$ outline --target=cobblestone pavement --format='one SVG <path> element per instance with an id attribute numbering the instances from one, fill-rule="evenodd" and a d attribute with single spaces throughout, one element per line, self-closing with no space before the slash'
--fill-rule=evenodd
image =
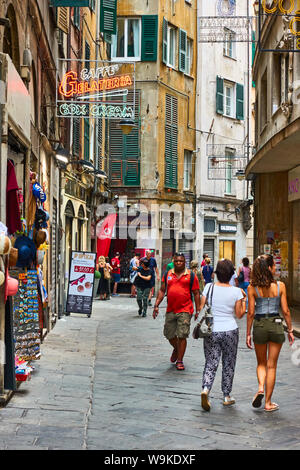
<path id="1" fill-rule="evenodd" d="M 300 340 L 296 340 L 296 347 L 292 349 L 285 343 L 280 357 L 274 399 L 281 407 L 274 414 L 251 408 L 251 400 L 256 390 L 255 354 L 245 347 L 245 319 L 240 320 L 240 342 L 233 394 L 237 401 L 236 405 L 228 409 L 223 407 L 219 371 L 211 394 L 212 408 L 210 413 L 203 412 L 200 405 L 201 378 L 204 362 L 201 340 L 189 339 L 185 360 L 186 370 L 180 372 L 168 361 L 172 350 L 162 334 L 165 308 L 161 309 L 159 317 L 154 321 L 149 308 L 147 319 L 138 316 L 135 299 L 117 297 L 105 302 L 95 301 L 92 318 L 76 314 L 61 319 L 42 344 L 42 359 L 37 363 L 31 381 L 22 384 L 6 407 L 0 410 L 0 449 L 85 449 L 126 450 L 140 449 L 155 450 L 240 449 L 300 449 Z"/>

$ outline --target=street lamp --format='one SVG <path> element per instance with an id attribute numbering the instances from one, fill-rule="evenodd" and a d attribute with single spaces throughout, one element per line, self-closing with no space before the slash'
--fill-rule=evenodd
<path id="1" fill-rule="evenodd" d="M 120 121 L 119 126 L 121 127 L 123 135 L 128 135 L 134 127 L 136 127 L 135 123 L 133 120 L 127 119 L 125 119 Z"/>
<path id="2" fill-rule="evenodd" d="M 245 178 L 245 171 L 243 170 L 237 170 L 235 175 L 239 181 L 243 181 Z"/>
<path id="3" fill-rule="evenodd" d="M 56 161 L 57 159 L 59 163 L 60 162 L 66 165 L 69 161 L 69 152 L 68 150 L 63 148 L 64 147 L 59 146 L 56 151 Z"/>

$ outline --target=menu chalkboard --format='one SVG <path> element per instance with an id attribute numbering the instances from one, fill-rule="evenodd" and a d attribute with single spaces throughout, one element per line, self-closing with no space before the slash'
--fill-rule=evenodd
<path id="1" fill-rule="evenodd" d="M 66 312 L 81 313 L 91 316 L 92 311 L 93 291 L 94 280 L 96 264 L 96 253 L 76 251 L 72 251 L 69 274 L 69 278 L 67 295 Z"/>

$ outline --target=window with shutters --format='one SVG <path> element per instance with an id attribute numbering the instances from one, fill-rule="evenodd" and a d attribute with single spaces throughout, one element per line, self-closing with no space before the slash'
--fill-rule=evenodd
<path id="1" fill-rule="evenodd" d="M 117 34 L 112 36 L 111 53 L 112 60 L 116 60 L 141 61 L 141 18 L 117 18 Z"/>
<path id="2" fill-rule="evenodd" d="M 233 194 L 233 169 L 232 171 L 233 164 L 233 160 L 235 156 L 236 152 L 234 148 L 230 148 L 226 147 L 225 150 L 226 167 L 225 172 L 225 193 L 229 195 Z"/>
<path id="3" fill-rule="evenodd" d="M 207 233 L 214 233 L 216 228 L 216 223 L 215 219 L 212 219 L 204 218 L 204 232 Z"/>
<path id="4" fill-rule="evenodd" d="M 193 42 L 192 40 L 188 38 L 187 40 L 187 44 L 186 63 L 186 68 L 185 72 L 187 75 L 191 75 L 192 74 L 192 70 L 193 62 L 192 64 L 193 52 Z"/>
<path id="5" fill-rule="evenodd" d="M 174 27 L 168 24 L 167 35 L 167 61 L 166 65 L 170 67 L 175 68 L 176 66 L 176 55 L 177 45 L 176 47 L 177 41 L 177 29 Z M 182 61 L 183 63 L 183 58 Z"/>
<path id="6" fill-rule="evenodd" d="M 103 155 L 103 119 L 99 118 L 97 121 L 97 132 L 96 137 L 97 155 L 96 168 L 101 170 L 105 169 L 103 167 L 104 162 Z"/>
<path id="7" fill-rule="evenodd" d="M 185 150 L 184 153 L 184 190 L 188 190 L 187 191 L 191 189 L 192 177 L 192 152 L 187 150 Z"/>
<path id="8" fill-rule="evenodd" d="M 240 120 L 244 120 L 244 85 L 225 80 L 217 75 L 216 84 L 216 112 L 223 115 L 227 117 L 234 118 Z"/>
<path id="9" fill-rule="evenodd" d="M 186 72 L 187 68 L 186 60 L 187 56 L 187 34 L 184 30 L 180 29 L 179 30 L 179 70 L 183 72 Z"/>
<path id="10" fill-rule="evenodd" d="M 118 121 L 110 120 L 107 125 L 109 126 L 109 149 L 110 171 L 111 186 L 140 186 L 140 120 L 139 116 L 140 112 L 140 91 L 136 89 L 135 96 L 135 126 L 128 135 L 124 135 L 121 130 Z M 133 100 L 133 91 L 129 91 L 128 96 L 128 100 Z"/>
<path id="11" fill-rule="evenodd" d="M 166 108 L 165 115 L 165 187 L 170 188 L 177 189 L 178 171 L 178 101 L 173 95 L 166 94 L 166 99 L 165 104 Z"/>

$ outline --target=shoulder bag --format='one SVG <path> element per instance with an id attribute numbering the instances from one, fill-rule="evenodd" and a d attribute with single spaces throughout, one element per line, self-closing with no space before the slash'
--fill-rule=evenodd
<path id="1" fill-rule="evenodd" d="M 194 328 L 192 336 L 195 339 L 203 338 L 211 336 L 212 332 L 213 316 L 211 307 L 214 287 L 214 283 L 213 282 L 209 288 L 206 300 L 205 307 L 205 311 L 203 316 L 199 323 Z M 211 290 L 210 303 L 209 302 L 209 296 Z"/>

